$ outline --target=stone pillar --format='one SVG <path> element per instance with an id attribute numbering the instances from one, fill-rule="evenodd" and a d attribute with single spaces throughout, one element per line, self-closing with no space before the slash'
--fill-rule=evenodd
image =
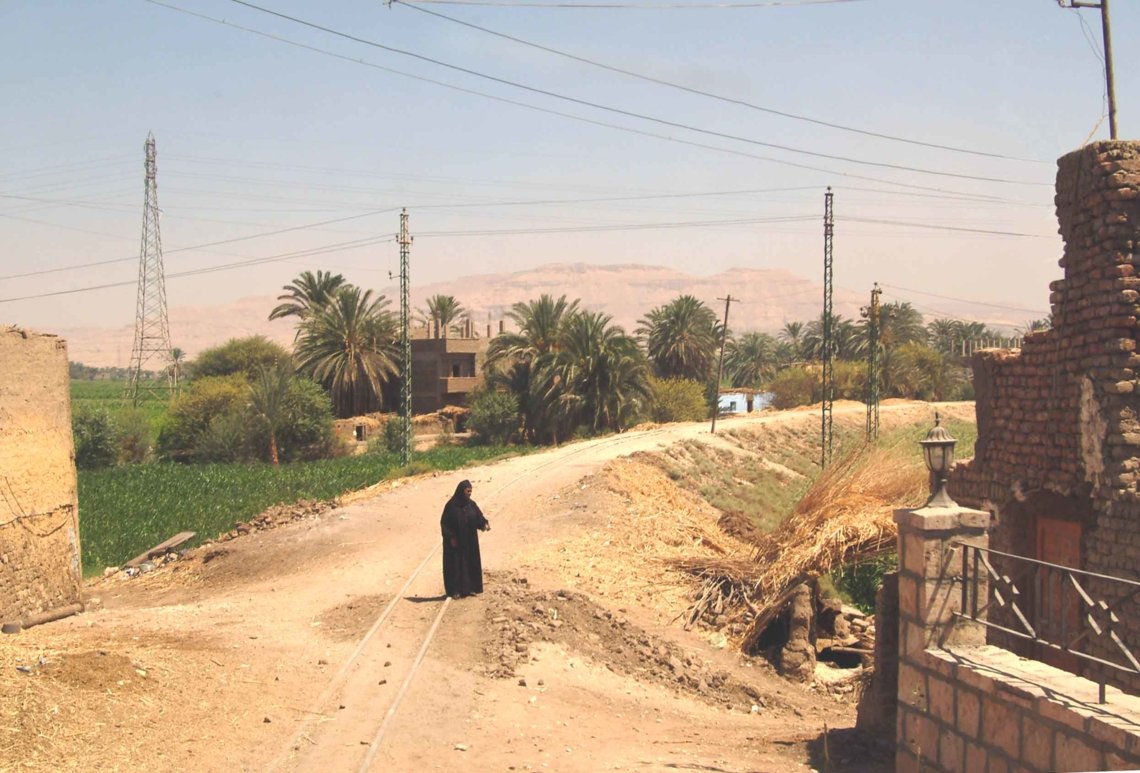
<path id="1" fill-rule="evenodd" d="M 964 575 L 961 543 L 986 548 L 991 518 L 988 512 L 961 507 L 945 508 L 928 508 L 895 510 L 894 518 L 898 529 L 899 574 L 898 579 L 899 653 L 897 695 L 896 737 L 897 741 L 896 766 L 899 771 L 916 770 L 916 755 L 937 760 L 937 735 L 932 735 L 935 725 L 920 721 L 931 707 L 930 687 L 923 664 L 923 653 L 926 649 L 986 644 L 986 626 L 954 615 L 962 609 Z M 916 721 L 928 732 L 920 739 L 913 738 Z M 980 604 L 985 599 L 988 583 L 982 582 L 977 590 Z"/>

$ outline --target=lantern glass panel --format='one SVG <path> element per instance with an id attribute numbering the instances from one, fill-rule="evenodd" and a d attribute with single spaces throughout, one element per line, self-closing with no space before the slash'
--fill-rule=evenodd
<path id="1" fill-rule="evenodd" d="M 926 447 L 927 461 L 928 468 L 933 472 L 940 473 L 945 470 L 945 450 L 944 446 L 931 444 Z"/>

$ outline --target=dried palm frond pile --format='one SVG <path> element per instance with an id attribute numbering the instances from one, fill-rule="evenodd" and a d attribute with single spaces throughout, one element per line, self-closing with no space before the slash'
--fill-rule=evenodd
<path id="1" fill-rule="evenodd" d="M 687 618 L 690 625 L 700 619 L 730 628 L 742 637 L 742 649 L 751 652 L 770 621 L 783 609 L 793 588 L 807 579 L 830 573 L 842 565 L 861 562 L 894 549 L 896 533 L 892 510 L 921 502 L 928 477 L 921 460 L 904 452 L 897 445 L 860 447 L 832 464 L 819 477 L 791 514 L 775 531 L 758 539 L 750 557 L 683 558 L 673 565 L 700 577 L 705 581 Z"/>

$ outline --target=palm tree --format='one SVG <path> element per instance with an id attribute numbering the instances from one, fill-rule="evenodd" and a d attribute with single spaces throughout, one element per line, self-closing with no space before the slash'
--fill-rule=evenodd
<path id="1" fill-rule="evenodd" d="M 269 461 L 275 466 L 279 465 L 279 458 L 277 438 L 280 430 L 289 423 L 289 396 L 293 379 L 290 368 L 283 364 L 276 364 L 272 367 L 260 367 L 249 386 L 250 410 L 253 417 L 262 424 L 268 435 L 269 445 Z"/>
<path id="2" fill-rule="evenodd" d="M 185 365 L 185 351 L 178 347 L 173 347 L 170 352 L 171 363 L 168 367 L 168 371 L 172 380 L 172 398 L 178 394 L 182 372 Z"/>
<path id="3" fill-rule="evenodd" d="M 879 339 L 884 348 L 887 349 L 909 343 L 926 343 L 928 339 L 928 332 L 925 326 L 921 313 L 914 309 L 909 302 L 884 303 L 881 309 L 881 318 Z"/>
<path id="4" fill-rule="evenodd" d="M 722 328 L 714 312 L 700 300 L 690 295 L 682 295 L 665 305 L 654 308 L 640 322 L 636 333 L 645 341 L 647 354 L 659 376 L 692 379 L 704 382 L 710 379 L 721 339 Z"/>
<path id="5" fill-rule="evenodd" d="M 575 425 L 583 425 L 595 433 L 603 430 L 620 431 L 641 411 L 650 398 L 648 363 L 635 338 L 629 337 L 620 326 L 612 325 L 612 317 L 603 313 L 577 312 L 568 317 L 562 331 L 561 344 L 549 366 L 553 377 L 546 380 Z"/>
<path id="6" fill-rule="evenodd" d="M 315 310 L 300 326 L 295 353 L 298 371 L 310 376 L 330 391 L 337 416 L 345 417 L 362 414 L 382 406 L 382 384 L 396 372 L 396 343 L 398 323 L 386 308 L 390 302 L 382 295 L 373 300 L 370 293 L 352 285 L 340 289 L 329 303 Z"/>
<path id="7" fill-rule="evenodd" d="M 271 311 L 268 318 L 272 320 L 289 316 L 296 316 L 302 321 L 308 319 L 313 312 L 330 302 L 341 288 L 348 284 L 342 275 L 318 270 L 315 275 L 309 271 L 304 271 L 291 283 L 281 288 L 287 292 L 277 298 L 281 303 Z"/>
<path id="8" fill-rule="evenodd" d="M 957 344 L 962 338 L 962 324 L 957 320 L 940 318 L 932 321 L 927 326 L 928 341 L 935 350 L 945 355 L 953 355 L 957 353 Z"/>
<path id="9" fill-rule="evenodd" d="M 769 334 L 757 332 L 750 332 L 743 335 L 737 340 L 729 341 L 726 353 L 725 367 L 732 385 L 736 387 L 755 387 L 775 374 L 778 361 L 778 351 L 780 344 Z"/>
<path id="10" fill-rule="evenodd" d="M 778 336 L 780 342 L 790 347 L 790 361 L 797 361 L 802 359 L 802 349 L 804 330 L 804 324 L 798 321 L 785 323 Z"/>
<path id="11" fill-rule="evenodd" d="M 867 349 L 867 338 L 861 328 L 853 322 L 835 314 L 832 320 L 832 356 L 836 359 L 846 360 L 863 358 Z M 802 353 L 806 359 L 823 360 L 823 327 L 824 319 L 822 314 L 819 319 L 810 321 L 805 328 L 802 343 Z"/>
<path id="12" fill-rule="evenodd" d="M 453 324 L 467 312 L 453 295 L 436 294 L 428 298 L 426 302 L 426 308 L 420 311 L 421 316 L 426 324 L 430 327 L 433 323 L 438 326 L 438 330 L 443 331 L 447 330 L 458 331 L 458 326 Z"/>
<path id="13" fill-rule="evenodd" d="M 544 293 L 538 300 L 515 303 L 507 314 L 519 332 L 505 332 L 495 337 L 488 347 L 487 368 L 492 369 L 491 384 L 509 389 L 518 399 L 524 423 L 523 431 L 531 442 L 539 442 L 552 438 L 556 441 L 559 435 L 557 417 L 557 398 L 547 380 L 554 376 L 549 367 L 560 346 L 563 328 L 568 318 L 576 312 L 579 300 L 568 301 L 565 294 L 558 299 Z"/>

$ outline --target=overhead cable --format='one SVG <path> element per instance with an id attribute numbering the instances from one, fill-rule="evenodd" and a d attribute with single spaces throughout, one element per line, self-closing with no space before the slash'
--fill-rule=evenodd
<path id="1" fill-rule="evenodd" d="M 1003 184 L 1038 186 L 1046 186 L 1052 183 L 974 175 L 878 161 L 873 161 L 797 148 L 690 125 L 667 119 L 590 101 L 488 74 L 411 51 L 386 45 L 257 5 L 246 0 L 230 0 L 235 4 L 354 42 L 522 90 L 560 100 L 636 119 L 710 136 L 807 156 L 860 165 L 956 179 Z"/>
<path id="2" fill-rule="evenodd" d="M 839 171 L 752 153 L 736 149 L 717 146 L 611 123 L 498 96 L 399 70 L 313 46 L 232 22 L 193 11 L 159 0 L 143 0 L 151 4 L 298 48 L 385 72 L 498 102 L 587 124 L 734 156 L 748 158 L 793 168 L 811 171 L 835 177 L 843 177 L 891 185 L 906 189 L 941 193 L 960 194 L 965 192 Z"/>
<path id="3" fill-rule="evenodd" d="M 1033 163 L 1046 163 L 1042 161 L 924 141 L 862 129 L 762 106 L 748 101 L 687 86 L 604 63 L 504 33 L 419 6 L 421 2 L 430 2 L 434 0 L 390 0 L 389 5 L 398 5 L 506 40 L 602 69 L 671 88 L 762 112 L 829 128 L 890 141 L 959 153 L 991 158 Z"/>

